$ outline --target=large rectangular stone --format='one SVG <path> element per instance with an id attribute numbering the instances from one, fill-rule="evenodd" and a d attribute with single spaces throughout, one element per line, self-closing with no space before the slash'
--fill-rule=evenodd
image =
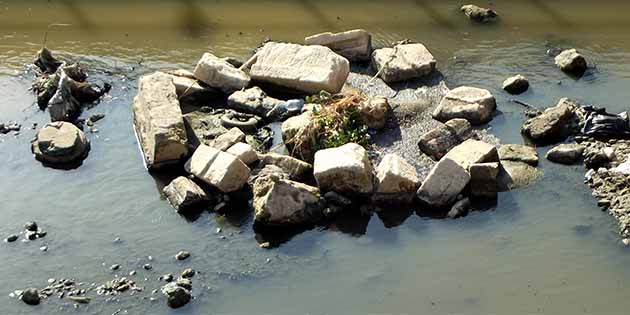
<path id="1" fill-rule="evenodd" d="M 194 69 L 194 77 L 212 87 L 217 88 L 228 94 L 247 87 L 250 81 L 250 77 L 243 71 L 235 67 L 224 60 L 215 56 L 210 53 L 204 53 Z"/>
<path id="2" fill-rule="evenodd" d="M 248 179 L 250 174 L 250 169 L 239 159 L 233 155 L 202 144 L 196 150 L 193 155 L 185 165 L 186 171 L 194 175 L 205 182 L 223 192 L 232 192 L 241 189 Z"/>
<path id="3" fill-rule="evenodd" d="M 151 169 L 178 162 L 188 154 L 187 136 L 177 95 L 171 76 L 158 72 L 150 75 L 144 76 L 140 79 L 138 93 L 133 102 L 133 115 L 135 132 L 141 147 L 146 166 Z"/>
<path id="4" fill-rule="evenodd" d="M 471 139 L 469 139 L 450 150 L 444 157 L 452 160 L 467 170 L 473 163 L 490 162 L 498 162 L 498 155 L 496 147 L 493 145 L 482 141 Z"/>
<path id="5" fill-rule="evenodd" d="M 254 80 L 308 93 L 318 93 L 323 90 L 332 93 L 338 93 L 343 86 L 349 73 L 349 63 L 347 59 L 336 54 L 326 46 L 306 46 L 294 44 L 269 42 L 262 47 L 256 54 L 256 61 L 251 67 L 249 74 Z"/>
<path id="6" fill-rule="evenodd" d="M 305 38 L 305 45 L 320 45 L 328 47 L 338 54 L 346 58 L 351 61 L 365 61 L 370 59 L 371 51 L 372 47 L 371 42 L 371 34 L 364 30 L 360 29 L 357 29 L 344 32 L 336 33 L 328 32 L 314 35 Z"/>
<path id="7" fill-rule="evenodd" d="M 466 186 L 470 180 L 470 176 L 466 170 L 459 164 L 449 158 L 444 157 L 435 165 L 428 175 L 426 179 L 419 189 L 417 193 L 418 198 L 429 206 L 440 208 L 448 207 L 454 203 L 458 196 Z"/>

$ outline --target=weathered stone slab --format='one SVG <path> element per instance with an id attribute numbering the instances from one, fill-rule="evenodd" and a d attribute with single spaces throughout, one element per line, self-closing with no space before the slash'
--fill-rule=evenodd
<path id="1" fill-rule="evenodd" d="M 251 145 L 246 143 L 240 142 L 231 146 L 226 152 L 235 156 L 245 163 L 247 166 L 259 160 L 258 155 Z"/>
<path id="2" fill-rule="evenodd" d="M 43 128 L 39 130 L 35 138 L 32 142 L 32 151 L 37 159 L 45 163 L 58 164 L 66 164 L 80 161 L 86 157 L 90 149 L 90 144 L 83 132 L 71 123 L 58 121 L 46 124 Z"/>
<path id="3" fill-rule="evenodd" d="M 545 144 L 564 140 L 569 134 L 573 116 L 574 118 L 573 112 L 576 107 L 576 105 L 567 99 L 563 97 L 555 107 L 548 108 L 540 115 L 527 120 L 523 125 L 521 131 L 527 136 L 535 142 Z"/>
<path id="4" fill-rule="evenodd" d="M 585 147 L 579 144 L 560 144 L 547 152 L 546 157 L 548 160 L 557 163 L 570 165 L 579 162 L 582 158 Z"/>
<path id="5" fill-rule="evenodd" d="M 488 90 L 473 87 L 463 86 L 450 91 L 442 99 L 440 103 L 433 113 L 433 117 L 437 120 L 444 122 L 456 118 L 463 118 L 468 120 L 471 124 L 476 125 L 487 123 L 492 119 L 492 115 L 496 107 L 496 101 L 494 97 Z"/>
<path id="6" fill-rule="evenodd" d="M 366 61 L 370 59 L 372 47 L 371 40 L 371 34 L 363 29 L 357 29 L 344 32 L 336 33 L 327 32 L 310 36 L 305 38 L 305 45 L 320 45 L 328 47 L 338 54 L 346 58 L 350 61 Z"/>
<path id="7" fill-rule="evenodd" d="M 407 44 L 398 45 L 392 48 L 383 48 L 375 50 L 372 54 L 372 60 L 373 64 L 383 81 L 390 83 L 419 78 L 425 77 L 434 71 L 436 66 L 436 60 L 424 45 L 419 43 Z"/>
<path id="8" fill-rule="evenodd" d="M 493 198 L 497 198 L 498 186 L 497 182 L 500 169 L 500 164 L 497 162 L 491 162 L 489 163 L 477 163 L 470 166 L 469 172 L 471 177 L 470 184 L 471 195 L 476 197 Z"/>
<path id="9" fill-rule="evenodd" d="M 275 165 L 281 169 L 290 176 L 291 179 L 300 179 L 304 177 L 312 171 L 313 167 L 312 165 L 308 163 L 290 156 L 273 153 L 268 153 L 260 156 L 260 166 L 271 165 Z"/>
<path id="10" fill-rule="evenodd" d="M 454 203 L 458 196 L 466 186 L 470 180 L 470 175 L 462 166 L 449 158 L 444 157 L 435 165 L 428 175 L 426 179 L 417 192 L 418 198 L 429 206 L 440 208 L 448 207 Z"/>
<path id="11" fill-rule="evenodd" d="M 253 188 L 253 206 L 255 210 L 255 220 L 258 222 L 271 225 L 289 225 L 309 223 L 320 220 L 323 216 L 323 212 L 325 203 L 320 198 L 319 192 L 317 188 L 272 175 L 260 176 L 255 182 Z"/>
<path id="12" fill-rule="evenodd" d="M 210 146 L 222 151 L 226 151 L 235 144 L 241 142 L 245 140 L 246 136 L 240 129 L 234 127 L 229 130 L 225 133 L 219 136 L 212 141 L 209 145 Z"/>
<path id="13" fill-rule="evenodd" d="M 413 198 L 414 193 L 418 190 L 420 182 L 415 168 L 405 160 L 398 156 L 393 154 L 387 154 L 379 164 L 377 168 L 376 178 L 377 185 L 375 199 L 379 202 L 410 202 Z"/>
<path id="14" fill-rule="evenodd" d="M 181 69 L 164 72 L 171 76 L 181 105 L 204 106 L 208 104 L 208 103 L 222 95 L 221 91 L 211 87 L 197 80 L 192 72 Z"/>
<path id="15" fill-rule="evenodd" d="M 134 98 L 133 109 L 133 114 L 135 131 L 141 147 L 146 166 L 150 169 L 178 162 L 188 154 L 187 136 L 177 95 L 171 76 L 159 72 L 142 77 L 139 82 L 138 95 Z"/>
<path id="16" fill-rule="evenodd" d="M 533 166 L 537 166 L 539 161 L 538 153 L 534 147 L 524 145 L 516 144 L 505 144 L 501 145 L 498 151 L 499 159 L 504 160 L 514 161 L 527 163 Z"/>
<path id="17" fill-rule="evenodd" d="M 338 93 L 343 86 L 349 73 L 349 64 L 348 60 L 336 54 L 328 48 L 323 46 L 305 46 L 293 44 L 269 42 L 262 47 L 256 54 L 256 62 L 251 66 L 250 75 L 255 80 L 307 93 L 317 93 L 322 90 L 332 93 Z"/>
<path id="18" fill-rule="evenodd" d="M 178 212 L 183 213 L 190 209 L 200 205 L 208 201 L 208 196 L 196 183 L 186 177 L 180 176 L 175 179 L 168 185 L 164 187 L 163 191 L 170 203 Z"/>
<path id="19" fill-rule="evenodd" d="M 204 53 L 194 69 L 194 77 L 212 87 L 217 88 L 228 94 L 247 87 L 250 82 L 250 77 L 243 71 L 235 67 L 223 59 L 217 57 L 210 53 Z"/>
<path id="20" fill-rule="evenodd" d="M 437 127 L 422 135 L 418 143 L 420 150 L 427 155 L 435 160 L 439 160 L 441 158 L 448 152 L 463 141 L 463 137 L 471 131 L 471 125 L 467 120 L 458 118 L 450 120 L 444 124 Z"/>
<path id="21" fill-rule="evenodd" d="M 495 146 L 482 141 L 472 139 L 468 139 L 448 152 L 442 159 L 446 158 L 450 159 L 467 170 L 472 164 L 486 162 L 499 162 L 497 150 Z"/>
<path id="22" fill-rule="evenodd" d="M 319 187 L 322 192 L 333 191 L 344 194 L 365 194 L 372 193 L 373 189 L 373 170 L 366 151 L 363 147 L 354 143 L 349 143 L 339 147 L 321 150 L 315 152 L 315 158 L 313 167 L 314 175 Z"/>
<path id="23" fill-rule="evenodd" d="M 185 165 L 186 171 L 223 192 L 231 192 L 236 191 L 242 188 L 248 180 L 250 173 L 250 169 L 239 159 L 235 156 L 205 145 L 200 145 Z"/>

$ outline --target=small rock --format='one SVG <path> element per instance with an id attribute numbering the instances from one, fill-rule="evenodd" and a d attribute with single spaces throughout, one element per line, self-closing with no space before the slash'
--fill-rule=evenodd
<path id="1" fill-rule="evenodd" d="M 496 162 L 491 162 L 489 163 L 476 163 L 471 165 L 469 170 L 471 177 L 470 183 L 471 195 L 476 197 L 493 198 L 497 198 L 498 186 L 497 181 L 500 170 L 500 165 Z"/>
<path id="2" fill-rule="evenodd" d="M 555 62 L 558 67 L 563 71 L 570 74 L 578 76 L 582 76 L 587 68 L 587 63 L 585 58 L 575 49 L 569 49 L 563 51 L 555 57 Z"/>
<path id="3" fill-rule="evenodd" d="M 9 243 L 17 241 L 18 237 L 19 239 L 18 235 L 14 234 L 13 234 L 9 236 L 4 240 Z"/>
<path id="4" fill-rule="evenodd" d="M 110 269 L 114 271 L 118 270 L 120 269 L 120 265 L 119 264 L 115 264 L 111 266 L 110 265 Z"/>
<path id="5" fill-rule="evenodd" d="M 179 261 L 185 260 L 190 257 L 190 253 L 187 251 L 179 251 L 175 256 L 176 260 L 181 260 Z"/>
<path id="6" fill-rule="evenodd" d="M 181 277 L 176 280 L 176 285 L 186 289 L 188 290 L 192 290 L 192 280 L 188 278 L 183 278 Z"/>
<path id="7" fill-rule="evenodd" d="M 522 125 L 521 132 L 537 143 L 546 144 L 564 140 L 569 135 L 572 119 L 575 117 L 573 113 L 577 105 L 565 98 L 562 98 L 556 106 L 547 109 L 540 115 L 529 119 Z"/>
<path id="8" fill-rule="evenodd" d="M 81 296 L 69 296 L 68 298 L 74 302 L 81 304 L 89 304 L 91 300 L 89 297 Z"/>
<path id="9" fill-rule="evenodd" d="M 38 226 L 36 222 L 27 222 L 24 226 L 25 230 L 30 231 L 34 231 L 35 233 L 38 229 Z"/>
<path id="10" fill-rule="evenodd" d="M 457 197 L 466 186 L 470 180 L 470 176 L 466 170 L 459 164 L 446 156 L 437 163 L 429 173 L 417 192 L 417 196 L 421 201 L 430 206 L 441 208 L 451 205 L 455 201 Z"/>
<path id="11" fill-rule="evenodd" d="M 468 198 L 464 198 L 464 199 L 458 201 L 452 206 L 451 210 L 447 213 L 447 217 L 452 219 L 456 219 L 457 218 L 462 217 L 468 214 L 471 204 L 469 199 Z"/>
<path id="12" fill-rule="evenodd" d="M 178 308 L 182 307 L 188 303 L 189 303 L 191 299 L 191 295 L 189 291 L 179 286 L 174 283 L 169 283 L 162 287 L 162 291 L 167 297 L 167 305 L 172 308 Z"/>
<path id="13" fill-rule="evenodd" d="M 584 150 L 584 146 L 577 144 L 560 144 L 547 152 L 546 157 L 548 160 L 557 163 L 570 165 L 575 163 L 581 160 Z"/>
<path id="14" fill-rule="evenodd" d="M 191 209 L 201 205 L 209 200 L 207 195 L 202 188 L 198 186 L 195 182 L 183 176 L 179 176 L 173 180 L 170 184 L 164 187 L 163 191 L 171 205 L 180 213 L 184 213 Z"/>
<path id="15" fill-rule="evenodd" d="M 150 270 L 152 269 L 152 265 L 150 264 L 146 264 L 142 266 L 144 267 L 143 268 L 146 270 Z"/>
<path id="16" fill-rule="evenodd" d="M 31 143 L 31 149 L 37 159 L 45 163 L 58 164 L 64 164 L 76 162 L 84 159 L 87 155 L 90 149 L 90 144 L 83 132 L 74 125 L 70 123 L 61 121 L 47 123 L 43 128 L 39 130 L 35 138 Z"/>
<path id="17" fill-rule="evenodd" d="M 133 270 L 129 272 L 129 276 L 135 276 L 137 272 L 134 270 Z"/>
<path id="18" fill-rule="evenodd" d="M 449 91 L 442 99 L 439 104 L 435 109 L 432 115 L 436 120 L 444 122 L 456 118 L 460 118 L 467 119 L 473 125 L 478 125 L 486 123 L 492 120 L 492 115 L 496 108 L 496 98 L 487 90 L 475 87 L 461 86 Z"/>
<path id="19" fill-rule="evenodd" d="M 271 244 L 268 242 L 262 242 L 264 243 L 260 243 L 259 246 L 260 248 L 267 249 L 271 248 Z"/>
<path id="20" fill-rule="evenodd" d="M 505 80 L 502 85 L 502 88 L 506 91 L 511 94 L 521 94 L 525 92 L 529 87 L 529 82 L 524 76 L 520 75 L 516 75 Z"/>
<path id="21" fill-rule="evenodd" d="M 33 240 L 37 239 L 37 232 L 29 231 L 27 231 L 26 236 L 27 239 L 32 241 Z"/>
<path id="22" fill-rule="evenodd" d="M 372 54 L 372 63 L 383 81 L 390 83 L 425 77 L 433 72 L 436 66 L 436 61 L 434 57 L 424 45 L 420 43 L 413 43 L 411 44 L 405 44 L 397 45 L 392 48 L 387 47 L 374 50 Z"/>
<path id="23" fill-rule="evenodd" d="M 538 155 L 535 148 L 530 146 L 515 144 L 504 144 L 506 145 L 501 145 L 498 151 L 499 159 L 519 162 L 523 162 L 529 164 L 533 166 L 537 166 L 539 161 Z"/>
<path id="24" fill-rule="evenodd" d="M 313 169 L 313 174 L 321 191 L 323 192 L 334 191 L 346 194 L 357 194 L 372 193 L 373 189 L 373 169 L 366 150 L 361 146 L 355 143 L 349 143 L 339 147 L 316 151 Z"/>
<path id="25" fill-rule="evenodd" d="M 28 288 L 22 292 L 21 299 L 23 302 L 29 305 L 38 305 L 40 302 L 40 298 L 38 290 L 34 288 Z"/>
<path id="26" fill-rule="evenodd" d="M 473 4 L 467 4 L 469 5 L 464 5 L 459 9 L 471 20 L 477 22 L 487 22 L 492 20 L 497 17 L 497 13 L 493 10 L 485 8 L 480 7 Z"/>
<path id="27" fill-rule="evenodd" d="M 40 246 L 40 251 L 45 252 L 48 250 L 48 246 L 42 246 L 41 248 Z"/>
<path id="28" fill-rule="evenodd" d="M 622 243 L 626 246 L 630 246 L 630 238 L 624 238 L 623 240 L 622 238 Z"/>
<path id="29" fill-rule="evenodd" d="M 197 273 L 192 268 L 188 268 L 184 270 L 181 275 L 182 278 L 192 278 Z"/>
<path id="30" fill-rule="evenodd" d="M 217 57 L 210 53 L 204 53 L 194 69 L 194 77 L 212 87 L 219 89 L 228 94 L 238 90 L 240 90 L 248 86 L 250 82 L 250 77 L 243 71 L 235 67 L 224 60 Z"/>
<path id="31" fill-rule="evenodd" d="M 160 278 L 160 279 L 165 281 L 166 282 L 172 282 L 174 278 L 173 274 L 169 273 L 168 274 L 162 275 Z"/>
<path id="32" fill-rule="evenodd" d="M 472 139 L 469 139 L 450 150 L 443 158 L 449 158 L 461 166 L 467 171 L 471 164 L 487 162 L 498 162 L 499 160 L 497 149 L 494 145 L 485 142 Z"/>

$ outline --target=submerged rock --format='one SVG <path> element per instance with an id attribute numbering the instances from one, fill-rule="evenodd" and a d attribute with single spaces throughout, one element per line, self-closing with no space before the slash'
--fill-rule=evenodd
<path id="1" fill-rule="evenodd" d="M 223 192 L 231 192 L 239 190 L 244 186 L 248 179 L 250 174 L 250 170 L 241 160 L 234 156 L 211 147 L 204 145 L 200 145 L 185 165 L 186 171 L 194 175 L 205 182 Z"/>
<path id="2" fill-rule="evenodd" d="M 471 205 L 470 199 L 468 198 L 463 198 L 455 203 L 451 208 L 447 214 L 448 219 L 449 218 L 454 219 L 466 216 L 468 213 L 470 209 Z"/>
<path id="3" fill-rule="evenodd" d="M 319 190 L 315 187 L 310 186 L 273 175 L 259 177 L 255 182 L 253 188 L 254 197 L 253 202 L 253 206 L 255 210 L 255 221 L 272 225 L 281 225 L 300 224 L 319 221 L 323 216 L 324 203 L 320 200 Z"/>
<path id="4" fill-rule="evenodd" d="M 505 191 L 528 185 L 529 184 L 539 179 L 543 176 L 543 172 L 536 168 L 524 162 L 506 161 L 501 161 L 501 169 L 498 182 L 500 191 Z"/>
<path id="5" fill-rule="evenodd" d="M 344 194 L 365 194 L 372 193 L 373 189 L 373 169 L 365 149 L 361 146 L 355 143 L 349 143 L 339 147 L 316 151 L 313 167 L 313 173 L 319 187 L 322 192 L 334 191 Z"/>
<path id="6" fill-rule="evenodd" d="M 419 186 L 420 182 L 415 168 L 405 160 L 398 156 L 393 154 L 387 154 L 378 165 L 376 172 L 376 189 L 374 199 L 379 202 L 406 203 L 410 202 L 413 198 Z"/>
<path id="7" fill-rule="evenodd" d="M 175 255 L 175 259 L 180 261 L 188 259 L 190 256 L 190 252 L 186 251 L 180 251 Z M 171 274 L 171 278 L 172 280 L 172 276 Z M 167 278 L 166 276 L 165 279 Z M 169 282 L 171 281 L 166 281 Z"/>
<path id="8" fill-rule="evenodd" d="M 527 136 L 535 142 L 545 144 L 564 140 L 569 135 L 574 116 L 573 112 L 577 106 L 566 98 L 562 98 L 556 106 L 546 109 L 541 115 L 528 119 L 522 126 L 521 132 Z"/>
<path id="9" fill-rule="evenodd" d="M 55 58 L 52 54 L 48 48 L 44 47 L 38 52 L 34 63 L 43 73 L 47 74 L 51 74 L 56 72 L 57 70 L 63 63 Z"/>
<path id="10" fill-rule="evenodd" d="M 529 87 L 529 81 L 524 76 L 520 75 L 515 75 L 505 80 L 502 85 L 502 88 L 506 91 L 511 94 L 521 94 L 525 92 Z"/>
<path id="11" fill-rule="evenodd" d="M 163 294 L 167 296 L 167 305 L 172 308 L 179 308 L 189 303 L 191 299 L 191 295 L 190 291 L 180 286 L 173 282 L 163 285 L 162 290 Z"/>
<path id="12" fill-rule="evenodd" d="M 420 200 L 429 206 L 439 208 L 443 208 L 452 205 L 462 191 L 466 186 L 470 180 L 470 176 L 466 170 L 460 165 L 448 157 L 444 157 L 437 163 L 429 173 L 426 179 L 417 192 L 417 195 Z"/>
<path id="13" fill-rule="evenodd" d="M 147 168 L 152 169 L 178 162 L 188 154 L 188 141 L 179 102 L 177 98 L 176 89 L 170 76 L 166 74 L 158 72 L 150 75 L 144 76 L 140 79 L 138 93 L 133 102 L 133 110 L 134 126 Z"/>
<path id="14" fill-rule="evenodd" d="M 497 182 L 500 169 L 500 164 L 497 162 L 491 162 L 489 163 L 476 163 L 471 165 L 469 171 L 471 177 L 470 184 L 471 195 L 475 197 L 493 198 L 497 198 L 498 186 Z"/>
<path id="15" fill-rule="evenodd" d="M 442 99 L 439 105 L 435 109 L 432 116 L 437 120 L 444 122 L 456 118 L 460 118 L 467 119 L 471 124 L 476 125 L 487 123 L 492 119 L 492 115 L 496 108 L 496 101 L 494 97 L 488 90 L 473 87 L 463 86 L 449 91 Z"/>
<path id="16" fill-rule="evenodd" d="M 162 190 L 171 204 L 178 212 L 185 212 L 189 209 L 202 204 L 208 201 L 208 196 L 194 181 L 180 175 Z"/>
<path id="17" fill-rule="evenodd" d="M 326 46 L 304 46 L 295 44 L 268 42 L 256 53 L 256 62 L 251 66 L 250 73 L 253 80 L 296 90 L 307 93 L 318 93 L 322 90 L 332 93 L 338 93 L 344 85 L 349 73 L 349 64 L 348 60 L 336 54 Z"/>
<path id="18" fill-rule="evenodd" d="M 504 160 L 514 161 L 527 163 L 533 166 L 537 166 L 539 161 L 538 154 L 535 148 L 530 146 L 515 144 L 505 144 L 501 145 L 498 151 L 499 159 Z"/>
<path id="19" fill-rule="evenodd" d="M 433 72 L 436 67 L 436 60 L 426 47 L 422 44 L 418 43 L 412 44 L 403 44 L 397 45 L 392 48 L 383 48 L 375 50 L 372 54 L 372 62 L 379 75 L 386 83 L 390 83 L 419 78 L 425 77 Z"/>
<path id="20" fill-rule="evenodd" d="M 470 20 L 478 22 L 487 22 L 492 20 L 498 16 L 496 12 L 490 9 L 480 7 L 473 4 L 469 4 L 467 5 L 463 5 L 460 9 Z"/>
<path id="21" fill-rule="evenodd" d="M 575 49 L 568 49 L 563 51 L 555 57 L 555 64 L 563 71 L 570 74 L 578 76 L 582 76 L 587 68 L 587 63 L 585 58 Z"/>
<path id="22" fill-rule="evenodd" d="M 448 152 L 444 157 L 450 159 L 467 170 L 472 164 L 486 162 L 495 162 L 499 161 L 497 150 L 494 145 L 481 141 L 472 139 L 468 139 Z"/>
<path id="23" fill-rule="evenodd" d="M 305 38 L 305 45 L 320 45 L 328 47 L 338 54 L 346 58 L 351 62 L 360 61 L 365 61 L 369 60 L 372 51 L 371 34 L 365 30 L 361 29 L 352 30 L 338 33 L 327 32 L 310 36 Z"/>
<path id="24" fill-rule="evenodd" d="M 457 118 L 448 121 L 422 135 L 418 143 L 419 148 L 422 152 L 437 161 L 453 148 L 462 142 L 466 135 L 470 133 L 471 129 L 471 124 L 465 119 Z"/>
<path id="25" fill-rule="evenodd" d="M 247 87 L 250 82 L 250 77 L 244 72 L 224 60 L 217 57 L 210 53 L 204 53 L 194 69 L 194 77 L 199 80 L 212 87 L 219 89 L 228 94 Z"/>
<path id="26" fill-rule="evenodd" d="M 557 163 L 570 165 L 578 162 L 582 159 L 582 155 L 584 151 L 584 146 L 577 144 L 560 144 L 547 152 L 546 157 L 548 160 Z"/>
<path id="27" fill-rule="evenodd" d="M 81 161 L 86 157 L 90 149 L 90 144 L 84 133 L 71 123 L 65 122 L 53 122 L 45 125 L 37 134 L 35 139 L 31 142 L 32 146 L 32 151 L 38 160 L 46 163 L 63 165 Z"/>

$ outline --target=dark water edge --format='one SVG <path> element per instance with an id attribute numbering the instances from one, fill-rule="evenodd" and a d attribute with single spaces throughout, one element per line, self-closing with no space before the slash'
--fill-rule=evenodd
<path id="1" fill-rule="evenodd" d="M 329 228 L 316 227 L 297 234 L 279 235 L 282 246 L 268 251 L 259 248 L 250 213 L 242 212 L 223 218 L 207 212 L 192 222 L 176 214 L 160 195 L 161 183 L 143 169 L 131 125 L 130 105 L 140 75 L 160 68 L 191 67 L 204 50 L 243 58 L 265 37 L 297 41 L 317 31 L 364 27 L 374 33 L 377 44 L 407 38 L 423 41 L 435 55 L 449 87 L 466 84 L 488 88 L 497 98 L 500 113 L 487 127 L 505 143 L 523 143 L 518 129 L 523 120 L 522 109 L 500 90 L 500 81 L 513 73 L 529 76 L 533 88 L 518 99 L 543 107 L 555 104 L 560 97 L 569 96 L 582 102 L 607 106 L 612 113 L 628 109 L 626 87 L 630 81 L 630 42 L 627 38 L 626 2 L 553 1 L 502 1 L 494 6 L 503 16 L 495 26 L 472 26 L 457 11 L 458 1 L 434 3 L 423 1 L 312 2 L 306 1 L 261 2 L 195 1 L 197 18 L 185 17 L 195 29 L 179 28 L 176 16 L 181 3 L 136 1 L 132 4 L 93 2 L 52 1 L 14 2 L 3 2 L 0 27 L 0 120 L 18 120 L 24 125 L 21 136 L 0 135 L 0 194 L 3 202 L 0 213 L 0 232 L 3 236 L 21 230 L 24 222 L 34 219 L 49 232 L 47 238 L 29 243 L 0 244 L 0 314 L 59 314 L 63 313 L 110 314 L 119 309 L 129 309 L 129 313 L 172 314 L 507 314 L 625 314 L 630 303 L 627 298 L 630 252 L 619 245 L 615 221 L 597 208 L 584 183 L 582 166 L 566 167 L 540 160 L 545 179 L 521 190 L 500 194 L 496 208 L 474 213 L 460 220 L 437 220 L 402 211 L 352 217 Z M 67 172 L 43 167 L 31 157 L 29 142 L 36 132 L 29 125 L 48 121 L 48 114 L 37 111 L 28 88 L 33 74 L 23 70 L 41 44 L 43 30 L 49 23 L 68 23 L 74 26 L 54 28 L 48 37 L 48 45 L 66 57 L 77 58 L 90 65 L 94 80 L 113 82 L 111 96 L 85 114 L 104 112 L 107 118 L 97 123 L 99 134 L 88 134 L 93 148 L 82 167 Z M 147 288 L 136 296 L 121 295 L 118 303 L 97 299 L 75 312 L 71 304 L 54 299 L 33 308 L 7 296 L 14 289 L 45 286 L 48 278 L 74 277 L 81 281 L 100 283 L 135 269 L 138 273 L 134 278 Z M 159 288 L 158 275 L 178 272 L 191 266 L 202 273 L 194 280 L 196 300 L 181 310 L 169 310 L 162 299 L 150 303 L 151 290 Z M 557 71 L 544 51 L 550 46 L 578 46 L 597 66 L 578 82 Z M 190 261 L 176 262 L 171 256 L 184 248 L 192 253 Z M 151 255 L 152 272 L 141 269 Z M 119 272 L 109 271 L 110 264 L 122 264 Z M 537 149 L 542 157 L 548 146 Z M 48 252 L 38 250 L 45 243 Z M 111 242 L 120 236 L 122 243 Z"/>

